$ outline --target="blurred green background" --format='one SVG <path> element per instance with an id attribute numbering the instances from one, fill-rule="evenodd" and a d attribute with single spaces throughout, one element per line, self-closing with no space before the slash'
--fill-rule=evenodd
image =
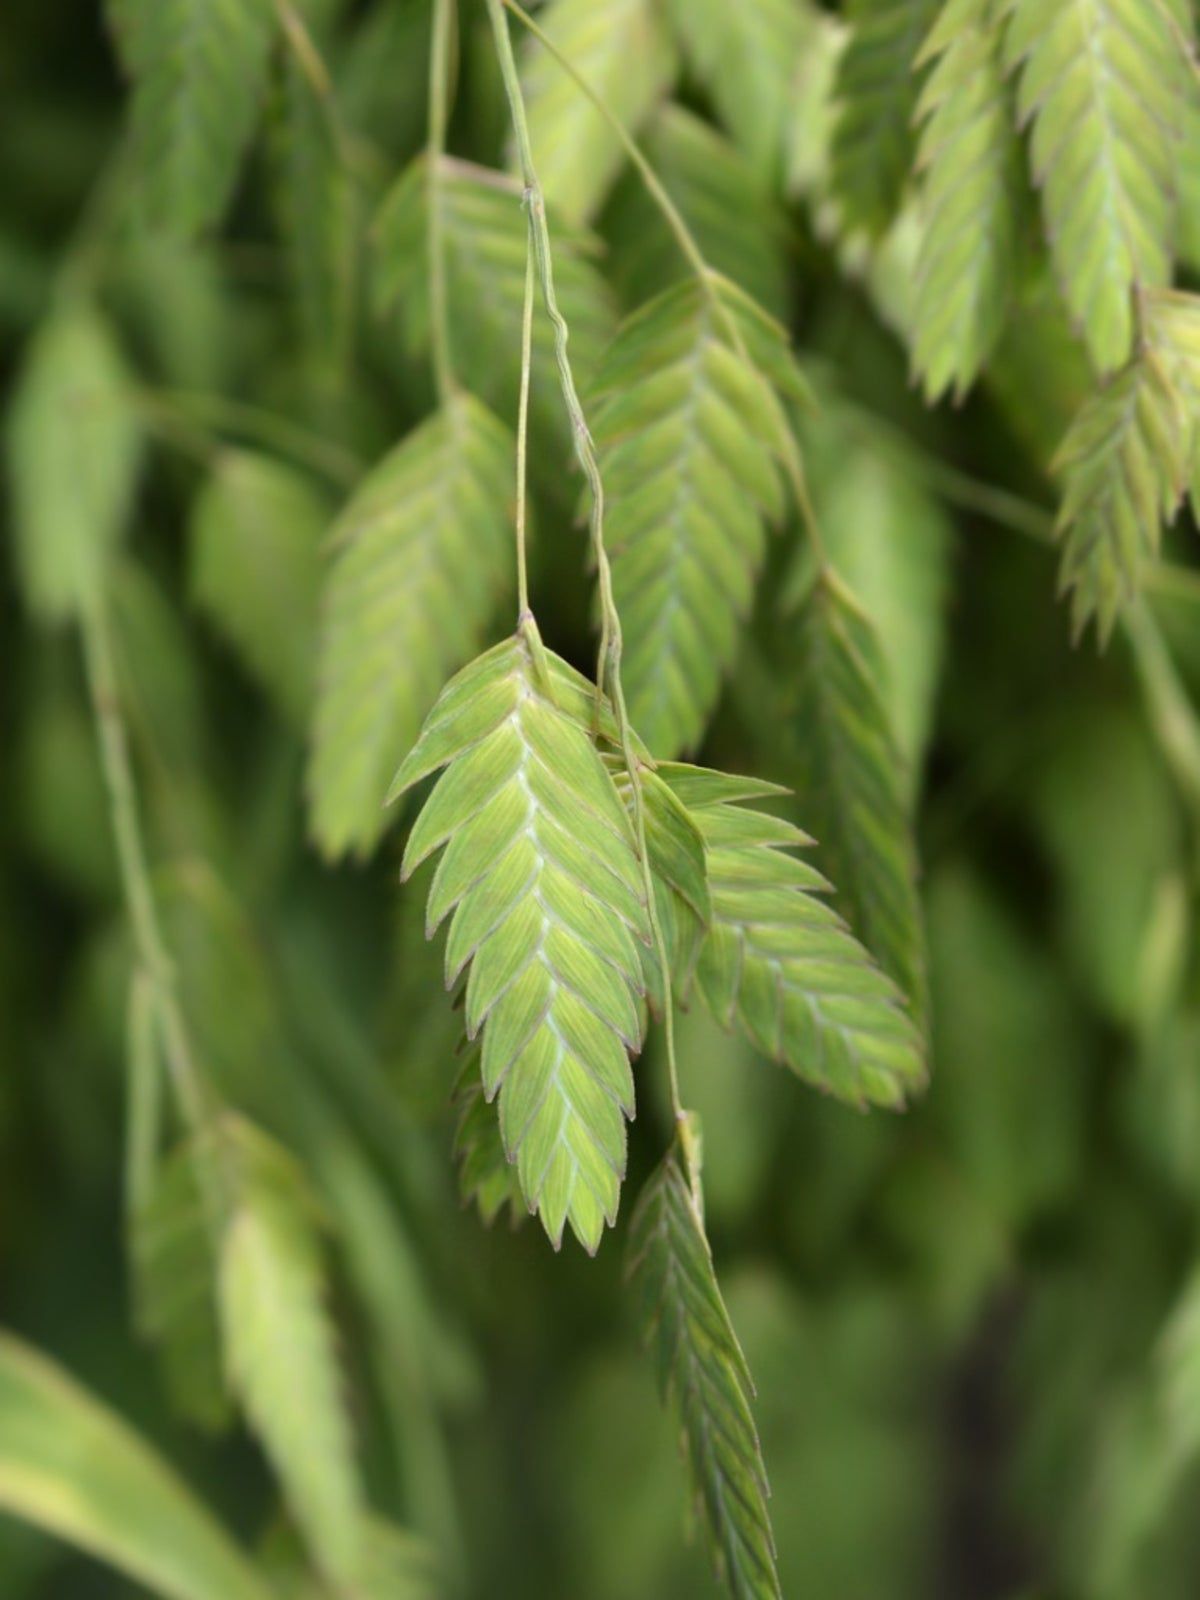
<path id="1" fill-rule="evenodd" d="M 785 1594 L 837 1600 L 1187 1600 L 1200 1591 L 1200 1288 L 1194 1287 L 1200 1183 L 1200 980 L 1194 944 L 1198 802 L 1172 765 L 1169 717 L 1122 644 L 1071 649 L 1050 557 L 979 484 L 1000 485 L 1021 506 L 1050 504 L 1044 466 L 1076 395 L 1069 335 L 1031 315 L 1005 345 L 997 382 L 959 411 L 925 415 L 907 386 L 904 354 L 869 294 L 839 268 L 802 196 L 761 201 L 772 219 L 746 272 L 794 327 L 825 409 L 804 428 L 813 492 L 839 561 L 885 618 L 902 737 L 926 758 L 917 812 L 934 1002 L 930 1093 L 908 1115 L 861 1117 L 817 1097 L 694 1014 L 680 1023 L 683 1093 L 705 1122 L 708 1225 L 732 1315 L 754 1372 Z M 687 1521 L 683 1469 L 622 1291 L 620 1241 L 555 1257 L 537 1227 L 487 1229 L 457 1202 L 448 1102 L 457 1032 L 419 928 L 420 891 L 399 895 L 394 837 L 369 866 L 324 868 L 304 841 L 302 731 L 286 702 L 311 638 L 311 598 L 297 594 L 282 696 L 268 694 L 208 620 L 189 525 L 211 442 L 262 444 L 247 405 L 318 437 L 341 463 L 370 461 L 427 407 L 423 363 L 360 328 L 349 364 L 332 363 L 297 324 L 257 152 L 220 240 L 182 247 L 126 223 L 118 172 L 124 95 L 98 6 L 79 0 L 8 0 L 0 24 L 0 359 L 6 381 L 81 235 L 95 243 L 100 298 L 141 381 L 154 446 L 116 594 L 117 649 L 148 835 L 188 1016 L 221 1087 L 300 1154 L 334 1219 L 336 1308 L 356 1427 L 375 1504 L 436 1541 L 451 1593 L 581 1600 L 688 1600 L 717 1592 Z M 275 1504 L 263 1460 L 242 1434 L 210 1436 L 179 1418 L 131 1321 L 121 1196 L 127 937 L 76 639 L 27 619 L 8 562 L 0 582 L 0 1306 L 5 1326 L 50 1353 L 156 1442 L 247 1542 L 262 1538 Z M 327 8 L 343 109 L 369 150 L 364 183 L 396 173 L 423 139 L 426 7 L 399 1 Z M 786 647 L 764 621 L 704 746 L 710 760 L 788 782 Z M 588 643 L 582 538 L 570 530 L 574 484 L 547 469 L 536 581 L 551 642 L 586 666 Z M 0 1524 L 2 1600 L 95 1600 L 137 1592 L 98 1565 L 5 1518 Z M 476 9 L 467 7 L 453 147 L 484 162 L 501 160 L 503 105 Z M 640 195 L 622 179 L 598 222 L 619 294 L 633 302 L 655 278 Z M 641 1062 L 629 1192 L 662 1149 L 667 1122 L 654 1043 Z M 1200 691 L 1200 609 L 1184 599 L 1156 606 L 1184 686 Z M 784 584 L 796 553 L 784 539 L 765 590 Z M 338 471 L 309 498 L 335 506 Z M 681 103 L 705 117 L 704 98 L 684 83 Z"/>

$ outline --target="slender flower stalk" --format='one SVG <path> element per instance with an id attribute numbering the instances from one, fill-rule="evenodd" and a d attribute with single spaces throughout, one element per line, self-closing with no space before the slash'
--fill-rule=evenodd
<path id="1" fill-rule="evenodd" d="M 527 460 L 529 401 L 532 359 L 532 331 L 535 285 L 535 248 L 531 218 L 527 251 L 522 318 L 521 355 L 517 435 L 517 462 L 515 524 L 518 578 L 518 619 L 523 621 L 529 612 L 527 557 Z"/>
<path id="2" fill-rule="evenodd" d="M 500 1 L 542 46 L 604 120 L 618 140 L 672 234 L 682 254 L 706 296 L 712 312 L 736 353 L 753 369 L 754 365 L 736 319 L 719 293 L 718 278 L 704 256 L 697 239 L 639 145 L 601 95 L 516 0 Z M 777 441 L 784 467 L 815 552 L 822 567 L 829 563 L 791 428 L 781 408 L 775 406 Z"/>
<path id="3" fill-rule="evenodd" d="M 597 670 L 597 698 L 607 689 L 613 704 L 624 763 L 630 782 L 635 829 L 653 945 L 664 979 L 663 1019 L 671 1104 L 676 1121 L 682 1124 L 685 1114 L 680 1094 L 675 1048 L 673 1007 L 666 940 L 658 913 L 648 852 L 645 801 L 641 777 L 642 759 L 636 751 L 621 678 L 622 630 L 613 590 L 611 568 L 604 538 L 604 492 L 598 461 L 575 381 L 568 352 L 569 329 L 556 300 L 550 237 L 542 191 L 536 173 L 523 95 L 502 0 L 487 0 L 503 82 L 510 108 L 525 191 L 533 249 L 544 305 L 554 329 L 557 370 L 577 456 L 589 487 L 591 540 L 597 571 L 601 616 L 601 634 Z"/>
<path id="4" fill-rule="evenodd" d="M 444 188 L 442 162 L 444 157 L 449 109 L 449 77 L 450 43 L 454 19 L 454 0 L 433 0 L 430 58 L 427 152 L 428 180 L 428 231 L 427 235 L 430 311 L 430 337 L 436 389 L 443 404 L 455 390 L 455 379 L 452 362 L 444 236 Z"/>
<path id="5" fill-rule="evenodd" d="M 150 1005 L 170 1075 L 183 1115 L 195 1132 L 204 1124 L 208 1110 L 203 1083 L 196 1067 L 186 1027 L 175 991 L 173 971 L 160 927 L 139 820 L 137 800 L 103 598 L 97 595 L 86 603 L 81 619 L 81 635 L 88 687 L 96 725 L 123 890 L 133 938 L 137 968 Z"/>

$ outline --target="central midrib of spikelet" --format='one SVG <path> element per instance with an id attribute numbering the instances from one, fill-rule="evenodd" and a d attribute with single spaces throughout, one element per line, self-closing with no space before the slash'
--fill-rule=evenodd
<path id="1" fill-rule="evenodd" d="M 533 871 L 527 888 L 541 913 L 541 929 L 537 944 L 521 971 L 513 976 L 514 984 L 526 969 L 536 963 L 546 971 L 549 989 L 544 1011 L 532 1028 L 524 1049 L 542 1027 L 546 1027 L 555 1039 L 556 1055 L 543 1096 L 528 1113 L 525 1126 L 519 1131 L 506 1128 L 502 1117 L 502 1132 L 510 1159 L 519 1159 L 524 1134 L 552 1095 L 557 1093 L 563 1105 L 555 1142 L 539 1172 L 521 1173 L 523 1186 L 530 1193 L 541 1193 L 550 1167 L 560 1147 L 573 1156 L 567 1129 L 578 1114 L 561 1080 L 560 1069 L 570 1050 L 554 1015 L 555 998 L 564 986 L 546 952 L 546 939 L 553 922 L 564 926 L 547 905 L 541 887 L 546 858 L 544 845 L 538 834 L 538 805 L 528 780 L 527 767 L 533 753 L 521 727 L 520 708 L 533 695 L 530 686 L 524 685 L 510 719 L 522 743 L 522 760 L 515 779 L 527 799 L 527 811 L 523 835 L 534 847 Z M 624 1173 L 624 1162 L 612 1169 L 614 1182 L 609 1192 L 593 1194 L 610 1223 L 615 1219 L 616 1199 Z M 563 1209 L 570 1215 L 580 1171 L 579 1161 L 573 1160 Z M 489 1099 L 501 1090 L 512 1068 L 512 1061 L 494 1084 L 484 1083 Z M 569 991 L 587 1006 L 587 997 L 573 989 Z M 619 1111 L 627 1110 L 614 1099 Z"/>
<path id="2" fill-rule="evenodd" d="M 484 1094 L 499 1101 L 499 1127 L 526 1201 L 557 1245 L 567 1221 L 589 1250 L 615 1216 L 625 1164 L 625 1117 L 634 1114 L 629 1055 L 640 1049 L 642 974 L 635 939 L 644 939 L 644 901 L 630 824 L 589 734 L 578 685 L 565 665 L 523 637 L 481 658 L 448 686 L 398 780 L 402 789 L 439 768 L 446 769 L 413 827 L 404 871 L 446 846 L 429 892 L 429 933 L 451 916 L 446 952 L 446 983 L 453 986 L 466 970 L 465 1012 L 468 1037 L 481 1037 L 480 1068 Z"/>

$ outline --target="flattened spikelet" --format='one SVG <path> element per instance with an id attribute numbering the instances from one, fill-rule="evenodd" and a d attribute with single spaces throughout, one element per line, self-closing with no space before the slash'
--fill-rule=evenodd
<path id="1" fill-rule="evenodd" d="M 479 658 L 448 683 L 392 786 L 396 796 L 437 770 L 443 772 L 411 830 L 402 868 L 406 877 L 429 855 L 443 850 L 429 893 L 430 931 L 449 916 L 446 958 L 449 984 L 466 971 L 465 1018 L 469 1037 L 481 1039 L 480 1076 L 488 1100 L 497 1099 L 501 1137 L 530 1211 L 537 1211 L 556 1248 L 567 1222 L 589 1252 L 597 1249 L 605 1225 L 615 1219 L 625 1161 L 625 1120 L 635 1109 L 629 1055 L 642 1045 L 642 949 L 648 937 L 641 871 L 626 810 L 580 716 L 578 675 L 543 649 L 530 623 L 521 633 Z"/>
<path id="2" fill-rule="evenodd" d="M 767 524 L 782 517 L 786 501 L 777 451 L 781 421 L 773 382 L 788 379 L 790 358 L 784 332 L 728 283 L 719 290 L 743 326 L 747 356 L 732 348 L 724 321 L 701 286 L 691 280 L 667 291 L 624 323 L 601 370 L 594 399 L 593 426 L 607 497 L 607 527 L 615 595 L 625 635 L 624 678 L 631 720 L 655 756 L 671 757 L 698 744 L 734 654 L 741 622 L 749 610 L 765 550 Z"/>
<path id="3" fill-rule="evenodd" d="M 701 1220 L 674 1147 L 641 1191 L 630 1226 L 627 1274 L 638 1299 L 644 1335 L 653 1345 L 661 1390 L 679 1412 L 686 1454 L 705 1524 L 714 1564 L 736 1600 L 777 1600 L 781 1594 L 767 1503 L 770 1490 L 750 1406 L 753 1384 L 719 1289 Z"/>
<path id="4" fill-rule="evenodd" d="M 921 1044 L 899 993 L 823 897 L 828 887 L 817 871 L 791 851 L 812 843 L 800 830 L 780 818 L 744 808 L 743 800 L 773 793 L 772 786 L 696 768 L 664 764 L 658 774 L 684 802 L 704 841 L 711 906 L 710 924 L 696 963 L 696 988 L 718 1021 L 726 1027 L 736 1026 L 764 1054 L 783 1063 L 804 1080 L 852 1104 L 897 1106 L 925 1080 Z"/>
<path id="5" fill-rule="evenodd" d="M 324 588 L 308 790 L 312 832 L 327 855 L 370 851 L 386 826 L 383 804 L 389 777 L 414 738 L 447 673 L 476 649 L 491 616 L 510 579 L 511 442 L 506 431 L 478 401 L 460 392 L 405 438 L 368 475 L 337 520 L 332 535 L 332 560 Z"/>

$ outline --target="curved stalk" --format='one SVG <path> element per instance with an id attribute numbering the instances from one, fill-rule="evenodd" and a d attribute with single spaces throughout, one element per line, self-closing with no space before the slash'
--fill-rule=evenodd
<path id="1" fill-rule="evenodd" d="M 701 251 L 698 241 L 635 139 L 605 101 L 541 27 L 516 0 L 501 0 L 501 4 L 526 28 L 577 87 L 615 135 L 662 216 L 737 355 L 756 371 L 735 318 L 718 293 L 714 271 Z M 801 460 L 787 419 L 779 409 L 777 441 L 783 464 L 801 516 L 822 568 L 828 566 L 827 554 L 804 476 Z"/>
<path id="2" fill-rule="evenodd" d="M 518 623 L 529 615 L 529 599 L 526 542 L 527 508 L 527 456 L 529 401 L 532 359 L 532 329 L 535 276 L 535 249 L 531 219 L 527 249 L 522 319 L 521 360 L 517 432 L 517 469 L 515 523 L 518 587 Z"/>
<path id="3" fill-rule="evenodd" d="M 451 353 L 444 238 L 442 162 L 444 158 L 448 117 L 450 39 L 454 16 L 452 0 L 433 0 L 429 78 L 429 105 L 427 151 L 428 195 L 428 228 L 427 239 L 430 307 L 430 335 L 435 384 L 440 402 L 444 403 L 454 391 L 455 383 Z"/>
<path id="4" fill-rule="evenodd" d="M 119 708 L 119 688 L 102 597 L 96 597 L 85 604 L 80 623 L 87 682 L 97 731 L 123 892 L 130 922 L 138 968 L 153 999 L 164 1055 L 181 1110 L 194 1132 L 204 1124 L 208 1110 L 205 1090 L 195 1063 L 174 987 L 173 971 L 158 919 L 138 816 L 137 800 L 124 724 Z"/>
<path id="5" fill-rule="evenodd" d="M 612 587 L 611 569 L 604 538 L 604 493 L 598 462 L 573 375 L 568 351 L 569 329 L 556 301 L 550 238 L 543 197 L 534 164 L 523 95 L 504 11 L 505 0 L 487 0 L 503 82 L 509 103 L 524 184 L 533 249 L 545 307 L 554 329 L 556 360 L 564 403 L 570 420 L 575 451 L 590 490 L 590 535 L 597 568 L 602 624 L 596 695 L 602 695 L 607 677 L 625 766 L 630 779 L 636 837 L 653 946 L 664 977 L 664 1027 L 672 1112 L 679 1125 L 686 1116 L 680 1096 L 674 1038 L 674 1021 L 667 947 L 656 905 L 648 852 L 644 793 L 641 781 L 641 759 L 636 752 L 621 679 L 622 631 Z"/>

